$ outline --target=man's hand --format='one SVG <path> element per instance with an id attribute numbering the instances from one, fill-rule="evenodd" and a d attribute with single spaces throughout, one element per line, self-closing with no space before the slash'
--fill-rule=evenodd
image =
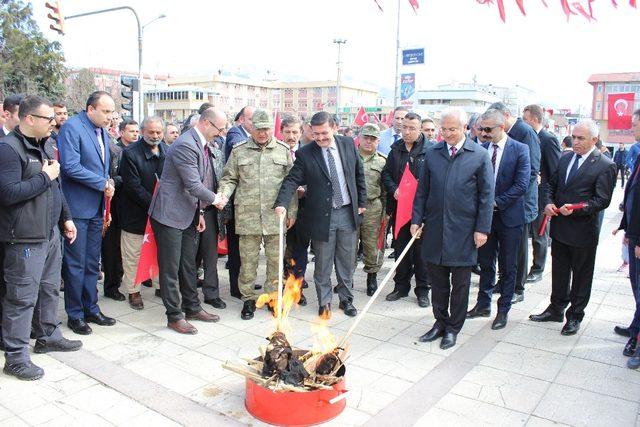
<path id="1" fill-rule="evenodd" d="M 572 214 L 573 212 L 573 210 L 572 209 L 568 209 L 566 204 L 564 205 L 558 209 L 560 213 L 564 216 L 568 216 Z"/>
<path id="2" fill-rule="evenodd" d="M 42 167 L 42 171 L 47 174 L 50 179 L 52 181 L 58 178 L 60 171 L 60 165 L 58 161 L 56 160 L 46 160 Z"/>
<path id="3" fill-rule="evenodd" d="M 482 246 L 487 242 L 488 236 L 487 234 L 479 232 L 474 232 L 474 240 L 476 247 L 476 248 L 480 248 Z"/>
<path id="4" fill-rule="evenodd" d="M 218 193 L 215 197 L 219 200 L 215 201 L 214 199 L 214 203 L 213 205 L 219 210 L 223 210 L 227 203 L 228 203 L 228 199 L 226 195 L 223 193 Z"/>
<path id="5" fill-rule="evenodd" d="M 614 236 L 618 233 L 619 229 L 617 228 L 612 231 L 612 235 L 614 235 Z"/>
<path id="6" fill-rule="evenodd" d="M 108 216 L 106 219 L 106 221 L 104 221 L 104 227 L 105 229 L 109 227 L 112 221 L 112 216 L 110 212 Z"/>
<path id="7" fill-rule="evenodd" d="M 366 210 L 366 208 L 362 207 L 363 208 L 358 208 L 358 213 L 359 215 L 363 214 Z"/>
<path id="8" fill-rule="evenodd" d="M 64 237 L 68 240 L 70 244 L 73 244 L 77 236 L 77 230 L 75 225 L 73 221 L 72 220 L 68 220 L 64 222 L 63 227 L 63 231 Z"/>
<path id="9" fill-rule="evenodd" d="M 199 222 L 196 228 L 196 231 L 199 233 L 203 233 L 201 232 L 205 231 L 206 227 L 204 216 L 205 215 L 199 215 Z"/>
<path id="10" fill-rule="evenodd" d="M 555 204 L 549 204 L 547 205 L 546 205 L 544 210 L 544 214 L 550 217 L 557 216 L 557 206 L 556 208 Z"/>
<path id="11" fill-rule="evenodd" d="M 306 189 L 302 186 L 299 186 L 297 190 L 297 195 L 298 199 L 304 198 L 306 193 Z"/>
<path id="12" fill-rule="evenodd" d="M 420 239 L 422 234 L 422 227 L 419 225 L 415 224 L 411 224 L 410 229 L 410 231 L 411 235 L 416 237 L 416 239 Z"/>
<path id="13" fill-rule="evenodd" d="M 114 182 L 112 179 L 108 179 L 105 188 L 105 196 L 108 197 L 113 197 L 115 193 L 115 189 Z"/>
<path id="14" fill-rule="evenodd" d="M 637 246 L 637 244 L 634 248 L 634 253 L 636 258 L 640 258 L 640 246 Z"/>
<path id="15" fill-rule="evenodd" d="M 294 218 L 288 218 L 286 224 L 287 230 L 291 229 L 294 225 L 296 221 L 296 219 Z"/>
<path id="16" fill-rule="evenodd" d="M 398 200 L 399 194 L 399 189 L 396 189 L 393 196 L 395 200 Z"/>
<path id="17" fill-rule="evenodd" d="M 285 207 L 281 206 L 277 206 L 275 209 L 275 214 L 279 217 L 285 216 L 287 211 Z"/>

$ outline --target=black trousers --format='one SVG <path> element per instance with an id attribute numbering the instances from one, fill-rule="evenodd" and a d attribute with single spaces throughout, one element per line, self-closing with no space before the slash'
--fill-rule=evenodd
<path id="1" fill-rule="evenodd" d="M 102 267 L 104 274 L 104 293 L 107 294 L 118 290 L 121 284 L 124 273 L 122 263 L 122 257 L 120 244 L 121 236 L 121 230 L 114 220 L 107 230 L 102 240 L 101 251 Z"/>
<path id="2" fill-rule="evenodd" d="M 204 232 L 200 233 L 199 237 L 198 248 L 196 256 L 196 267 L 202 263 L 204 271 L 204 282 L 202 288 L 205 301 L 219 297 L 219 284 L 217 266 L 218 255 L 217 250 L 218 239 L 217 230 L 217 214 L 216 209 L 212 207 L 205 210 L 204 216 L 206 228 Z"/>
<path id="3" fill-rule="evenodd" d="M 444 327 L 445 331 L 455 333 L 459 333 L 465 321 L 468 308 L 470 282 L 471 270 L 471 266 L 466 267 L 451 267 L 428 263 L 427 266 L 432 283 L 432 296 L 431 300 L 435 319 L 438 326 Z"/>
<path id="4" fill-rule="evenodd" d="M 238 282 L 241 262 L 240 260 L 239 235 L 235 233 L 235 219 L 230 219 L 226 225 L 227 233 L 228 255 L 227 255 L 230 286 L 230 291 L 231 295 L 237 298 L 241 298 Z"/>
<path id="5" fill-rule="evenodd" d="M 430 286 L 430 282 L 427 270 L 427 266 L 421 255 L 422 249 L 421 245 L 424 239 L 419 239 L 414 243 L 398 266 L 395 273 L 394 278 L 395 285 L 394 290 L 406 296 L 409 292 L 411 287 L 411 277 L 415 274 L 416 287 L 414 291 L 417 296 L 427 295 Z M 410 228 L 410 224 L 407 224 L 400 229 L 397 239 L 394 241 L 393 246 L 397 258 L 411 239 Z"/>
<path id="6" fill-rule="evenodd" d="M 533 255 L 533 263 L 530 271 L 533 273 L 542 273 L 545 267 L 548 249 L 549 233 L 550 227 L 548 223 L 543 235 L 539 236 L 539 232 L 540 226 L 545 216 L 543 210 L 534 221 L 530 225 L 530 234 L 532 239 Z"/>
<path id="7" fill-rule="evenodd" d="M 553 240 L 552 245 L 552 282 L 551 305 L 556 312 L 561 313 L 571 304 L 566 313 L 566 318 L 582 321 L 584 314 L 584 310 L 589 302 L 592 284 L 595 261 L 597 246 L 584 248 L 572 246 Z"/>
<path id="8" fill-rule="evenodd" d="M 197 273 L 195 258 L 196 259 L 197 240 L 195 227 L 198 220 L 198 213 L 196 213 L 193 223 L 184 230 L 166 226 L 151 218 L 151 222 L 158 248 L 159 281 L 162 297 L 166 310 L 166 314 L 169 322 L 174 322 L 184 318 L 184 314 L 193 314 L 203 311 L 198 298 L 196 281 Z"/>
<path id="9" fill-rule="evenodd" d="M 528 272 L 528 251 L 529 231 L 531 227 L 531 223 L 524 223 L 522 230 L 522 234 L 518 251 L 518 256 L 515 286 L 515 293 L 520 294 L 524 293 L 524 286 Z"/>
<path id="10" fill-rule="evenodd" d="M 625 188 L 624 187 L 625 183 L 626 165 L 622 164 L 617 164 L 616 167 L 616 177 L 618 174 L 619 173 L 621 177 L 621 187 Z"/>

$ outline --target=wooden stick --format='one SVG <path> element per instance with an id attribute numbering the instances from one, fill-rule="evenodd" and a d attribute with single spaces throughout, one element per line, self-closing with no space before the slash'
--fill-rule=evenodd
<path id="1" fill-rule="evenodd" d="M 365 306 L 360 312 L 355 320 L 337 347 L 339 348 L 343 348 L 347 340 L 361 321 L 372 305 L 380 294 L 384 287 L 393 275 L 398 266 L 405 256 L 417 238 L 413 235 L 409 242 L 396 260 L 392 267 L 386 275 L 376 291 L 371 297 Z M 421 232 L 423 227 L 422 225 L 419 230 Z"/>
<path id="2" fill-rule="evenodd" d="M 277 314 L 277 330 L 282 332 L 282 302 L 283 294 L 284 252 L 284 224 L 286 216 L 282 215 L 279 220 L 279 253 L 278 276 L 278 294 L 276 316 Z"/>

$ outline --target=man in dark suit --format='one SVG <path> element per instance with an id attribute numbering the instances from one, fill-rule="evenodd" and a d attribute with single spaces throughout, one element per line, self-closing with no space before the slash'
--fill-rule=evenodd
<path id="1" fill-rule="evenodd" d="M 235 231 L 235 215 L 233 209 L 234 204 L 231 198 L 229 217 L 226 224 L 228 251 L 227 255 L 229 272 L 230 290 L 232 296 L 240 299 L 241 295 L 238 283 L 241 262 L 239 251 L 239 236 Z M 235 119 L 236 125 L 230 128 L 227 132 L 224 147 L 225 161 L 227 161 L 230 157 L 233 146 L 250 138 L 250 134 L 252 127 L 252 120 L 254 108 L 250 106 L 244 106 L 238 113 Z"/>
<path id="2" fill-rule="evenodd" d="M 533 104 L 525 107 L 523 114 L 523 120 L 532 127 L 539 137 L 541 154 L 540 163 L 540 181 L 538 189 L 538 215 L 531 225 L 529 232 L 532 239 L 533 255 L 533 262 L 525 283 L 534 283 L 540 281 L 545 267 L 548 248 L 549 234 L 550 227 L 545 228 L 545 233 L 539 237 L 539 230 L 544 217 L 544 206 L 545 194 L 548 190 L 550 176 L 554 174 L 557 168 L 561 153 L 560 143 L 555 136 L 544 128 L 544 110 L 538 105 Z"/>
<path id="3" fill-rule="evenodd" d="M 615 153 L 613 160 L 616 165 L 617 170 L 617 174 L 619 173 L 621 177 L 621 187 L 624 188 L 626 171 L 626 162 L 627 152 L 625 143 L 620 143 L 618 148 Z"/>
<path id="4" fill-rule="evenodd" d="M 459 109 L 449 109 L 442 112 L 441 129 L 445 140 L 430 148 L 425 161 L 413 207 L 411 226 L 411 235 L 423 236 L 422 252 L 432 283 L 432 306 L 436 322 L 428 332 L 419 338 L 421 342 L 430 342 L 442 337 L 440 348 L 446 349 L 454 346 L 458 335 L 464 323 L 468 306 L 471 269 L 477 262 L 477 249 L 485 244 L 491 227 L 494 197 L 493 171 L 490 158 L 486 149 L 466 138 L 465 131 L 467 120 L 465 112 Z"/>
<path id="5" fill-rule="evenodd" d="M 331 115 L 325 112 L 317 112 L 311 119 L 314 142 L 297 150 L 294 165 L 282 184 L 274 206 L 278 215 L 284 215 L 294 193 L 301 185 L 307 185 L 305 210 L 303 216 L 311 237 L 316 257 L 314 277 L 319 304 L 319 315 L 328 318 L 331 314 L 332 285 L 330 277 L 335 262 L 336 272 L 338 279 L 337 291 L 340 301 L 339 307 L 349 316 L 354 316 L 358 313 L 353 305 L 352 282 L 356 256 L 357 229 L 366 206 L 366 186 L 362 163 L 354 144 L 345 141 L 334 136 L 334 120 Z"/>
<path id="6" fill-rule="evenodd" d="M 529 232 L 531 225 L 538 215 L 538 175 L 540 168 L 540 160 L 541 154 L 539 137 L 534 130 L 520 118 L 514 116 L 506 105 L 500 101 L 491 105 L 488 109 L 495 109 L 502 112 L 505 118 L 507 132 L 509 137 L 528 146 L 529 150 L 530 167 L 531 169 L 528 189 L 525 195 L 525 225 L 522 231 L 522 235 L 518 252 L 518 260 L 516 276 L 516 283 L 514 295 L 511 303 L 516 303 L 524 300 L 524 284 L 526 280 L 528 269 L 528 242 Z"/>
<path id="7" fill-rule="evenodd" d="M 202 232 L 205 228 L 205 222 L 203 206 L 223 204 L 227 202 L 225 197 L 210 190 L 204 185 L 205 173 L 211 167 L 210 160 L 205 154 L 205 145 L 221 134 L 226 125 L 226 115 L 210 107 L 201 114 L 195 126 L 180 136 L 167 150 L 160 184 L 150 206 L 149 213 L 158 249 L 159 280 L 163 303 L 165 304 L 169 328 L 183 334 L 197 334 L 197 329 L 186 320 L 198 320 L 208 322 L 215 322 L 219 320 L 218 316 L 205 312 L 200 305 L 196 284 L 196 232 Z"/>
<path id="8" fill-rule="evenodd" d="M 490 109 L 481 116 L 477 131 L 483 141 L 488 141 L 482 145 L 490 152 L 495 182 L 495 194 L 491 234 L 486 244 L 478 250 L 478 258 L 481 269 L 478 299 L 474 308 L 467 313 L 467 318 L 488 317 L 491 311 L 491 298 L 496 275 L 496 259 L 499 259 L 503 282 L 501 295 L 498 301 L 498 312 L 491 328 L 495 330 L 505 328 L 515 287 L 515 277 L 517 265 L 517 249 L 521 238 L 524 221 L 524 195 L 528 187 L 530 171 L 529 156 L 527 146 L 508 137 L 505 131 L 505 119 L 501 112 Z"/>
<path id="9" fill-rule="evenodd" d="M 571 304 L 566 312 L 566 322 L 561 331 L 562 335 L 573 335 L 577 333 L 590 297 L 598 239 L 600 230 L 598 214 L 610 204 L 615 182 L 616 167 L 614 163 L 595 148 L 599 133 L 597 125 L 591 121 L 582 121 L 575 126 L 572 133 L 573 141 L 573 153 L 567 153 L 561 157 L 557 171 L 550 179 L 548 196 L 546 201 L 545 214 L 551 216 L 552 258 L 552 284 L 551 303 L 540 315 L 531 315 L 530 320 L 541 322 L 549 321 L 562 322 L 566 307 Z M 569 209 L 567 205 L 581 202 L 587 203 L 583 209 L 575 210 Z"/>
<path id="10" fill-rule="evenodd" d="M 95 323 L 102 326 L 110 326 L 115 324 L 115 319 L 105 316 L 98 307 L 97 286 L 105 204 L 105 197 L 112 197 L 115 191 L 114 182 L 109 177 L 110 155 L 108 145 L 110 138 L 105 128 L 110 124 L 115 107 L 114 101 L 107 92 L 97 91 L 89 96 L 85 110 L 68 120 L 61 128 L 58 137 L 58 146 L 61 168 L 61 181 L 63 190 L 77 228 L 77 238 L 74 245 L 65 240 L 63 271 L 63 278 L 65 285 L 65 307 L 68 317 L 68 325 L 75 333 L 85 335 L 92 332 L 87 322 Z"/>

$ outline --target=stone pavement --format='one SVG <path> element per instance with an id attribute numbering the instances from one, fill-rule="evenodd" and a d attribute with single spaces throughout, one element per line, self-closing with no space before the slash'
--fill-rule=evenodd
<path id="1" fill-rule="evenodd" d="M 627 369 L 621 352 L 626 340 L 613 334 L 614 324 L 628 325 L 635 306 L 627 277 L 615 271 L 620 264 L 620 237 L 609 234 L 619 221 L 617 206 L 623 194 L 618 187 L 611 207 L 606 212 L 598 255 L 592 296 L 579 334 L 570 338 L 559 335 L 560 323 L 538 324 L 527 320 L 528 315 L 546 308 L 550 289 L 550 268 L 546 269 L 543 281 L 530 287 L 523 302 L 514 306 L 506 330 L 490 331 L 491 319 L 476 319 L 466 322 L 455 348 L 443 352 L 436 343 L 424 344 L 416 341 L 433 323 L 432 310 L 419 308 L 413 296 L 397 302 L 377 301 L 350 341 L 350 358 L 347 363 L 348 408 L 327 426 L 370 425 L 547 425 L 636 426 L 640 407 L 640 373 Z M 23 383 L 0 373 L 0 426 L 27 425 L 255 425 L 265 425 L 249 416 L 244 407 L 244 378 L 221 368 L 226 360 L 239 362 L 240 357 L 255 357 L 274 325 L 266 310 L 259 310 L 253 322 L 240 320 L 241 302 L 229 297 L 227 275 L 222 259 L 220 263 L 222 296 L 229 306 L 224 310 L 213 310 L 223 318 L 218 324 L 195 323 L 200 334 L 185 337 L 166 329 L 163 305 L 150 289 L 144 288 L 145 309 L 136 313 L 127 303 L 101 299 L 102 311 L 119 319 L 115 327 L 93 327 L 94 334 L 82 338 L 84 349 L 78 353 L 33 355 L 34 362 L 46 369 L 43 380 Z M 292 312 L 292 344 L 307 348 L 313 341 L 310 321 L 317 316 L 315 293 L 307 289 L 308 305 Z M 336 310 L 330 324 L 333 332 L 340 339 L 353 320 Z M 364 307 L 366 275 L 360 269 L 356 276 L 356 307 Z M 392 265 L 386 259 L 382 274 Z M 65 326 L 65 336 L 76 338 Z M 470 298 L 475 303 L 475 287 Z M 264 278 L 264 265 L 259 275 Z"/>

